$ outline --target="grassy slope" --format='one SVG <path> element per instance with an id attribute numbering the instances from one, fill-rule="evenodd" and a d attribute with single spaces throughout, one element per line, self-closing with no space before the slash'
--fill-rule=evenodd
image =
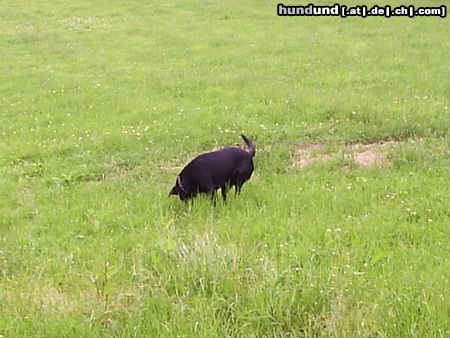
<path id="1" fill-rule="evenodd" d="M 387 19 L 276 18 L 274 3 L 249 1 L 229 3 L 179 1 L 171 3 L 145 4 L 141 2 L 63 2 L 32 5 L 10 0 L 0 3 L 0 52 L 2 80 L 0 90 L 0 336 L 184 335 L 305 335 L 362 336 L 387 335 L 444 336 L 449 334 L 449 179 L 449 30 L 447 18 Z M 166 196 L 179 167 L 200 151 L 238 142 L 241 130 L 253 137 L 258 148 L 255 174 L 240 198 L 214 208 L 204 199 L 189 208 Z M 292 155 L 298 142 L 367 142 L 382 139 L 402 140 L 387 168 L 340 170 L 343 161 L 315 165 L 304 170 L 291 169 Z"/>

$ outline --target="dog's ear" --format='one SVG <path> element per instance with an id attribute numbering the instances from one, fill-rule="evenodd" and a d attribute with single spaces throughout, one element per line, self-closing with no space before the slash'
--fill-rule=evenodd
<path id="1" fill-rule="evenodd" d="M 176 185 L 175 184 L 169 193 L 168 197 L 169 195 L 169 197 L 173 195 L 178 195 L 178 190 Z"/>

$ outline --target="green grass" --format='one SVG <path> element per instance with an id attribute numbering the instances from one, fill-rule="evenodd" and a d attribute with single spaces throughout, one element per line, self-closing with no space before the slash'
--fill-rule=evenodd
<path id="1" fill-rule="evenodd" d="M 450 94 L 448 18 L 277 18 L 275 1 L 197 1 L 155 2 L 131 1 L 25 2 L 5 0 L 0 3 L 0 263 L 0 337 L 91 337 L 224 336 L 247 337 L 279 336 L 336 337 L 448 337 L 450 333 L 450 207 L 449 98 Z M 240 142 L 239 133 L 244 132 L 257 144 L 256 171 L 239 196 L 215 207 L 203 196 L 189 206 L 166 196 L 180 168 L 199 152 Z M 323 143 L 326 151 L 338 152 L 342 144 L 377 142 L 382 139 L 399 142 L 389 152 L 387 166 L 360 168 L 342 156 L 328 162 L 318 162 L 301 169 L 292 166 L 298 144 Z M 438 1 L 414 1 L 414 5 L 443 5 Z"/>

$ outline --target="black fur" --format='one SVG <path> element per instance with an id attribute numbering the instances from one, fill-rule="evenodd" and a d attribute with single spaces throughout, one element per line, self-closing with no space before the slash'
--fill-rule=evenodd
<path id="1" fill-rule="evenodd" d="M 194 197 L 199 193 L 209 193 L 214 200 L 216 191 L 220 188 L 222 193 L 223 199 L 226 200 L 227 191 L 234 186 L 236 195 L 239 194 L 244 183 L 251 177 L 254 167 L 253 162 L 253 158 L 255 154 L 255 146 L 245 135 L 241 135 L 248 147 L 248 151 L 234 147 L 230 147 L 215 151 L 202 154 L 193 159 L 181 172 L 177 177 L 176 182 L 168 195 L 178 195 L 181 200 L 185 201 Z"/>

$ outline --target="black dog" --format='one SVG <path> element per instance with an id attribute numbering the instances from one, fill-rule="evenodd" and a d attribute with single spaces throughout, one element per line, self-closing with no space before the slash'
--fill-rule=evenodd
<path id="1" fill-rule="evenodd" d="M 181 200 L 185 201 L 196 196 L 199 193 L 206 193 L 211 194 L 211 198 L 214 200 L 216 190 L 221 189 L 223 199 L 226 200 L 227 190 L 234 186 L 236 195 L 239 194 L 244 183 L 251 177 L 254 167 L 253 162 L 253 158 L 255 154 L 255 146 L 245 135 L 241 135 L 248 147 L 248 151 L 234 147 L 230 147 L 215 151 L 202 154 L 193 159 L 181 172 L 176 178 L 176 182 L 168 195 L 178 195 Z"/>

